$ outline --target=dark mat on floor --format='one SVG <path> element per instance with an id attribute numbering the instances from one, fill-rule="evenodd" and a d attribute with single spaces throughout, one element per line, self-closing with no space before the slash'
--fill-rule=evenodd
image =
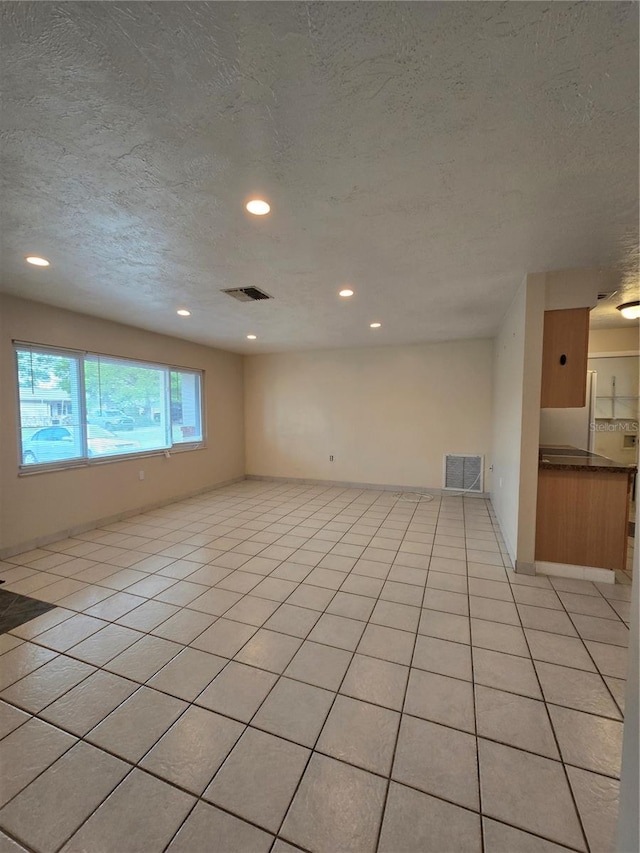
<path id="1" fill-rule="evenodd" d="M 4 633 L 56 607 L 56 605 L 4 590 L 0 587 L 0 633 Z"/>

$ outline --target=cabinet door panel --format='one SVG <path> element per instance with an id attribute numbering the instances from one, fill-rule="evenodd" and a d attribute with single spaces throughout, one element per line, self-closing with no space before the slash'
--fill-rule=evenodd
<path id="1" fill-rule="evenodd" d="M 589 328 L 589 309 L 585 308 L 545 311 L 544 326 L 541 408 L 569 408 L 584 407 L 586 403 L 586 384 Z"/>
<path id="2" fill-rule="evenodd" d="M 620 473 L 605 471 L 581 471 L 540 469 L 538 483 L 535 558 L 540 561 L 623 570 L 626 566 L 630 473 L 621 468 Z"/>

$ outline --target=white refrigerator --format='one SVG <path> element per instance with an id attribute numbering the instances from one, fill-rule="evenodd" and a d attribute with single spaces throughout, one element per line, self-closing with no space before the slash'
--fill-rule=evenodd
<path id="1" fill-rule="evenodd" d="M 540 418 L 540 445 L 556 446 L 569 445 L 585 450 L 593 451 L 595 433 L 591 427 L 595 417 L 596 383 L 597 371 L 587 371 L 586 404 L 583 408 L 541 409 Z"/>

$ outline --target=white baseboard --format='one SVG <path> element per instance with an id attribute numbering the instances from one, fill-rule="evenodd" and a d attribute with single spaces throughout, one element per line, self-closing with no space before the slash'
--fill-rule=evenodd
<path id="1" fill-rule="evenodd" d="M 338 481 L 317 479 L 247 474 L 245 478 L 246 480 L 296 484 L 303 485 L 315 485 L 329 487 L 353 488 L 371 490 L 413 493 L 427 493 L 435 496 L 448 497 L 457 497 L 460 493 L 444 489 L 416 486 L 381 484 L 358 482 Z M 489 493 L 466 492 L 465 497 L 486 499 L 490 497 Z"/>
<path id="2" fill-rule="evenodd" d="M 489 498 L 494 517 L 494 523 L 500 531 L 500 534 L 510 561 L 516 572 L 522 571 L 522 573 L 531 574 L 535 574 L 535 570 L 532 568 L 528 570 L 524 569 L 518 570 L 518 562 L 516 558 L 516 549 L 514 545 L 507 537 L 504 530 L 500 516 L 497 510 L 496 505 L 493 500 L 493 496 L 489 493 Z"/>
<path id="3" fill-rule="evenodd" d="M 602 583 L 615 584 L 615 571 L 599 567 L 593 567 L 543 561 L 536 561 L 535 565 L 537 574 L 544 575 L 548 575 Z"/>

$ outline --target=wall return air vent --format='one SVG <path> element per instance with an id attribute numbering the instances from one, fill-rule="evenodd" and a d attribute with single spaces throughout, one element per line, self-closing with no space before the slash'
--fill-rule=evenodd
<path id="1" fill-rule="evenodd" d="M 483 493 L 483 457 L 474 455 L 448 454 L 444 456 L 443 481 L 443 489 L 448 490 L 463 491 L 471 493 Z"/>
<path id="2" fill-rule="evenodd" d="M 241 302 L 247 302 L 265 300 L 273 298 L 263 291 L 255 287 L 247 287 L 243 288 L 237 288 L 222 290 L 222 292 Z"/>

